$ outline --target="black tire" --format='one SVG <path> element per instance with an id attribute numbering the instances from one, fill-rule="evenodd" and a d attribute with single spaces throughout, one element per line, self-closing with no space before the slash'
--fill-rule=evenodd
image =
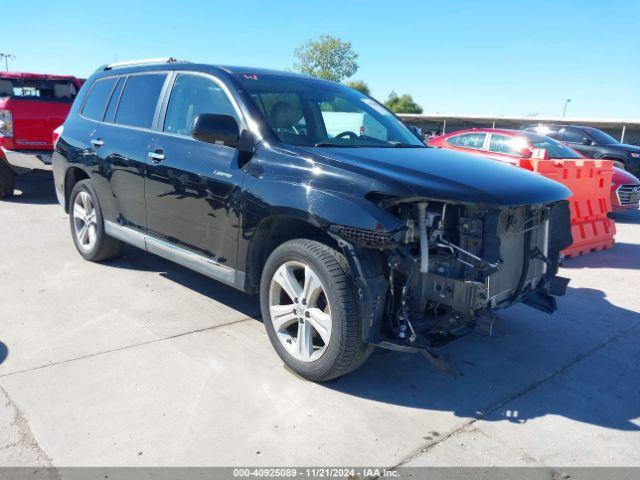
<path id="1" fill-rule="evenodd" d="M 89 180 L 82 180 L 75 185 L 71 193 L 69 201 L 69 219 L 72 238 L 77 249 L 81 256 L 87 260 L 95 262 L 106 260 L 119 256 L 122 250 L 123 244 L 121 241 L 107 235 L 104 230 L 104 222 L 97 194 L 93 183 Z M 76 198 L 82 191 L 88 193 L 91 199 L 96 216 L 96 239 L 92 248 L 88 250 L 81 247 L 75 229 L 73 211 L 74 205 Z"/>
<path id="2" fill-rule="evenodd" d="M 7 199 L 13 197 L 14 193 L 15 185 L 15 181 L 16 175 L 10 167 L 2 160 L 0 160 L 0 198 Z"/>
<path id="3" fill-rule="evenodd" d="M 348 264 L 343 255 L 334 249 L 320 242 L 306 239 L 296 239 L 284 243 L 274 250 L 265 263 L 260 282 L 260 300 L 263 319 L 270 341 L 280 357 L 291 370 L 308 380 L 320 382 L 331 380 L 344 375 L 356 369 L 368 358 L 374 347 L 363 342 L 361 332 L 361 321 L 357 306 L 355 288 L 349 272 Z M 270 286 L 273 277 L 280 266 L 289 261 L 296 261 L 309 265 L 321 280 L 332 311 L 332 333 L 324 354 L 315 361 L 307 362 L 298 360 L 287 351 L 279 340 L 272 324 L 269 307 Z"/>
<path id="4" fill-rule="evenodd" d="M 622 161 L 617 159 L 613 159 L 613 165 L 623 170 L 627 170 L 626 164 Z"/>

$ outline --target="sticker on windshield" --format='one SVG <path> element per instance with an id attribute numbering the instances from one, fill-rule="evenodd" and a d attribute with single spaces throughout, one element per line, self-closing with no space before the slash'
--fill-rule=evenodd
<path id="1" fill-rule="evenodd" d="M 365 98 L 361 100 L 379 113 L 385 115 L 390 115 L 392 114 L 379 104 L 373 100 L 371 99 Z"/>

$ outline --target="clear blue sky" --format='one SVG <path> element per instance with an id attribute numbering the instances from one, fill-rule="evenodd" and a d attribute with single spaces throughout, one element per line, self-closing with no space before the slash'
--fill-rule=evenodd
<path id="1" fill-rule="evenodd" d="M 283 69 L 292 67 L 296 45 L 325 33 L 350 41 L 359 55 L 360 69 L 353 78 L 366 80 L 374 96 L 384 101 L 391 90 L 412 94 L 427 112 L 508 115 L 559 115 L 565 98 L 571 98 L 567 116 L 640 118 L 640 0 L 552 1 L 413 1 L 319 0 L 151 1 L 30 0 L 22 18 L 18 7 L 3 19 L 0 52 L 12 52 L 17 58 L 10 66 L 12 70 L 89 75 L 97 66 L 111 61 L 166 56 L 208 63 L 256 66 Z"/>

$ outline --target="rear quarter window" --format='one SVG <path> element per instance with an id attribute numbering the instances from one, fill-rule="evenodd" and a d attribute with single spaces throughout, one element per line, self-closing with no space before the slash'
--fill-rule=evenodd
<path id="1" fill-rule="evenodd" d="M 82 109 L 82 115 L 90 119 L 102 121 L 106 106 L 116 81 L 116 78 L 113 77 L 109 78 L 96 80 L 92 86 Z"/>
<path id="2" fill-rule="evenodd" d="M 130 126 L 151 129 L 156 108 L 160 94 L 166 78 L 166 74 L 145 74 L 143 75 L 132 75 L 128 77 L 119 101 L 118 108 L 115 118 L 115 123 Z"/>

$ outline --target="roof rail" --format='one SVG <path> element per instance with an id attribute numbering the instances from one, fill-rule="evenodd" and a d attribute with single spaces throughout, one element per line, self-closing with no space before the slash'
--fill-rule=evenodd
<path id="1" fill-rule="evenodd" d="M 122 68 L 131 66 L 151 64 L 176 63 L 181 62 L 172 57 L 164 57 L 162 58 L 154 58 L 137 60 L 120 62 L 109 64 L 103 67 L 104 71 L 113 69 L 118 68 Z"/>

